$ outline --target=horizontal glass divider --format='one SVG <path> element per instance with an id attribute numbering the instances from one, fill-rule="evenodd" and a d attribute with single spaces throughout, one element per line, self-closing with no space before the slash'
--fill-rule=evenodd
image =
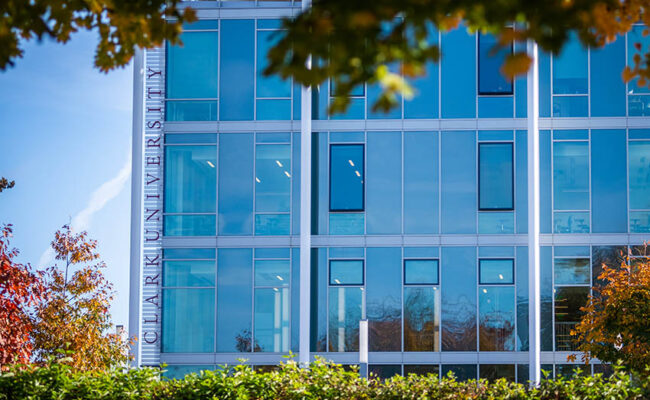
<path id="1" fill-rule="evenodd" d="M 219 98 L 166 98 L 165 101 L 214 101 L 219 100 Z"/>
<path id="2" fill-rule="evenodd" d="M 217 146 L 217 143 L 213 142 L 195 142 L 191 143 L 165 143 L 162 145 L 166 147 L 175 146 Z"/>
<path id="3" fill-rule="evenodd" d="M 503 364 L 528 364 L 529 351 L 499 352 L 446 352 L 369 352 L 369 364 L 376 364 Z M 160 353 L 160 361 L 169 365 L 178 364 L 198 365 L 196 364 L 233 365 L 243 364 L 238 359 L 246 359 L 245 364 L 273 364 L 287 360 L 288 352 L 280 353 L 266 352 L 215 353 Z M 542 351 L 540 360 L 545 364 L 572 364 L 579 365 L 583 364 L 580 352 L 550 352 Z M 317 356 L 339 363 L 350 364 L 358 364 L 358 352 L 310 352 L 312 361 Z M 567 361 L 567 355 L 576 354 L 576 361 L 572 362 Z M 599 360 L 592 360 L 593 364 L 600 364 Z M 291 353 L 296 357 L 298 353 Z"/>
<path id="4" fill-rule="evenodd" d="M 179 213 L 163 212 L 163 216 L 201 216 L 203 215 L 212 216 L 217 214 L 217 212 L 205 213 Z"/>
<path id="5" fill-rule="evenodd" d="M 574 93 L 576 94 L 559 93 L 557 94 L 553 93 L 552 96 L 557 97 L 587 97 L 590 95 L 587 93 Z"/>
<path id="6" fill-rule="evenodd" d="M 293 98 L 291 97 L 256 97 L 256 100 L 290 100 Z"/>
<path id="7" fill-rule="evenodd" d="M 162 289 L 164 290 L 169 289 L 215 289 L 216 291 L 216 286 L 166 286 L 162 285 Z"/>

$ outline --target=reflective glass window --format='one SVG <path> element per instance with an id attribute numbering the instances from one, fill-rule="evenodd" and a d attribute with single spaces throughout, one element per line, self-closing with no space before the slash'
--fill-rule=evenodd
<path id="1" fill-rule="evenodd" d="M 629 176 L 630 206 L 631 209 L 650 209 L 650 141 L 629 141 Z"/>
<path id="2" fill-rule="evenodd" d="M 257 93 L 256 94 L 258 98 L 291 98 L 291 79 L 284 80 L 277 75 L 269 76 L 264 76 L 263 72 L 268 65 L 267 53 L 283 37 L 283 31 L 277 30 L 266 30 L 257 32 Z"/>
<path id="3" fill-rule="evenodd" d="M 554 210 L 589 210 L 589 149 L 588 142 L 555 142 L 553 145 L 553 184 Z"/>
<path id="4" fill-rule="evenodd" d="M 219 167 L 219 179 L 218 183 L 219 195 L 218 203 L 219 217 L 219 235 L 249 235 L 253 232 L 254 177 L 254 148 L 253 135 L 248 133 L 238 133 L 236 134 L 220 134 Z"/>
<path id="5" fill-rule="evenodd" d="M 254 346 L 253 351 L 258 352 L 285 352 L 289 351 L 290 336 L 289 331 L 290 309 L 289 288 L 255 288 L 255 295 L 254 331 Z"/>
<path id="6" fill-rule="evenodd" d="M 443 285 L 441 296 L 441 345 L 442 351 L 476 351 L 477 341 L 477 294 L 476 247 L 442 247 L 441 260 L 441 281 Z"/>
<path id="7" fill-rule="evenodd" d="M 553 94 L 588 94 L 588 78 L 587 74 L 588 68 L 588 54 L 587 49 L 583 47 L 576 34 L 572 34 L 570 40 L 567 42 L 559 55 L 553 57 Z"/>
<path id="8" fill-rule="evenodd" d="M 368 366 L 368 370 L 370 377 L 382 380 L 389 379 L 395 376 L 401 375 L 401 364 L 372 365 L 372 364 Z"/>
<path id="9" fill-rule="evenodd" d="M 197 353 L 214 351 L 215 288 L 210 289 L 164 289 L 162 305 L 162 352 L 170 352 Z"/>
<path id="10" fill-rule="evenodd" d="M 184 32 L 181 36 L 182 45 L 169 45 L 167 49 L 167 77 L 166 81 L 167 87 L 166 94 L 168 99 L 216 99 L 218 95 L 218 32 Z"/>
<path id="11" fill-rule="evenodd" d="M 404 370 L 404 376 L 408 376 L 410 374 L 421 375 L 426 376 L 430 374 L 438 377 L 440 369 L 438 364 L 406 364 L 403 366 Z"/>
<path id="12" fill-rule="evenodd" d="M 215 285 L 216 273 L 215 262 L 206 260 L 187 260 L 183 261 L 165 261 L 163 265 L 163 285 L 167 287 L 203 287 Z"/>
<path id="13" fill-rule="evenodd" d="M 289 286 L 290 278 L 290 260 L 255 260 L 255 286 Z"/>
<path id="14" fill-rule="evenodd" d="M 457 381 L 465 381 L 475 379 L 477 379 L 477 364 L 442 364 L 442 376 L 445 377 L 451 372 L 454 376 Z"/>
<path id="15" fill-rule="evenodd" d="M 332 260 L 330 263 L 330 280 L 329 278 L 330 285 L 364 285 L 364 275 L 363 260 Z"/>
<path id="16" fill-rule="evenodd" d="M 339 144 L 341 145 L 331 145 L 330 156 L 330 211 L 363 211 L 364 207 L 364 145 L 359 144 L 347 145 Z"/>
<path id="17" fill-rule="evenodd" d="M 214 259 L 216 253 L 215 249 L 205 248 L 167 248 L 163 250 L 163 258 L 168 259 Z"/>
<path id="18" fill-rule="evenodd" d="M 437 132 L 404 132 L 404 158 L 403 163 L 404 197 L 403 211 L 404 215 L 404 231 L 408 234 L 432 234 L 438 232 L 439 220 L 439 155 L 438 147 L 439 139 Z"/>
<path id="19" fill-rule="evenodd" d="M 504 47 L 497 47 L 498 39 L 494 36 L 490 34 L 479 34 L 479 95 L 486 95 L 513 94 L 513 83 L 504 77 L 500 70 L 507 56 L 511 54 L 513 50 L 512 45 Z"/>
<path id="20" fill-rule="evenodd" d="M 634 61 L 634 57 L 639 56 L 643 58 L 647 49 L 650 44 L 650 36 L 644 35 L 644 31 L 648 28 L 644 25 L 638 25 L 632 27 L 628 34 L 627 43 L 627 65 L 633 68 L 635 64 Z M 631 94 L 648 93 L 650 90 L 647 86 L 638 86 L 638 78 L 635 78 L 628 83 L 628 93 Z M 633 115 L 633 109 L 632 98 L 629 98 L 630 115 Z"/>
<path id="21" fill-rule="evenodd" d="M 515 351 L 515 291 L 514 286 L 481 286 L 479 289 L 479 351 Z"/>
<path id="22" fill-rule="evenodd" d="M 404 288 L 404 351 L 439 351 L 440 347 L 439 342 L 440 310 L 440 289 L 436 286 L 422 287 L 410 286 Z"/>
<path id="23" fill-rule="evenodd" d="M 573 337 L 570 332 L 574 329 L 582 316 L 580 308 L 585 306 L 587 302 L 590 289 L 587 285 L 580 287 L 555 287 L 555 351 L 572 351 L 576 350 L 576 346 L 573 341 Z"/>
<path id="24" fill-rule="evenodd" d="M 286 235 L 290 234 L 289 223 L 289 214 L 267 214 L 275 212 L 282 212 L 286 213 L 290 212 L 291 171 L 291 160 L 290 155 L 291 149 L 289 144 L 266 144 L 256 145 L 255 174 L 255 208 L 257 213 L 266 213 L 256 215 L 255 228 L 256 234 L 274 235 L 275 234 Z"/>
<path id="25" fill-rule="evenodd" d="M 402 252 L 400 247 L 390 247 L 383 248 L 371 247 L 366 249 L 366 311 L 369 331 L 368 340 L 369 351 L 402 351 L 402 297 L 403 293 L 402 278 Z"/>
<path id="26" fill-rule="evenodd" d="M 166 215 L 164 218 L 164 236 L 214 236 L 216 229 L 216 220 L 214 215 Z"/>
<path id="27" fill-rule="evenodd" d="M 511 210 L 514 208 L 513 147 L 512 143 L 479 143 L 479 210 Z"/>
<path id="28" fill-rule="evenodd" d="M 367 132 L 367 161 L 368 172 L 365 178 L 367 195 L 365 207 L 366 215 L 366 228 L 367 234 L 401 234 L 402 224 L 401 218 L 402 214 L 402 132 Z"/>
<path id="29" fill-rule="evenodd" d="M 252 120 L 254 116 L 255 88 L 255 20 L 221 19 L 221 26 L 220 75 L 220 89 L 219 116 L 220 120 Z"/>
<path id="30" fill-rule="evenodd" d="M 431 285 L 438 285 L 438 260 L 404 260 L 404 284 L 407 285 L 413 284 L 418 285 L 426 284 Z"/>
<path id="31" fill-rule="evenodd" d="M 554 265 L 554 274 L 555 284 L 590 284 L 590 262 L 589 258 L 555 258 Z"/>
<path id="32" fill-rule="evenodd" d="M 216 146 L 209 146 L 190 145 L 186 146 L 165 146 L 165 212 L 172 213 L 204 213 L 216 211 L 216 162 L 217 151 Z"/>
<path id="33" fill-rule="evenodd" d="M 217 266 L 217 352 L 252 352 L 252 309 L 253 289 L 252 268 L 253 260 L 252 249 L 219 249 Z M 189 308 L 183 311 L 188 313 Z"/>
<path id="34" fill-rule="evenodd" d="M 493 382 L 499 379 L 505 379 L 510 382 L 515 382 L 515 364 L 479 364 L 479 379 L 486 379 L 489 381 Z"/>
<path id="35" fill-rule="evenodd" d="M 514 260 L 510 259 L 483 259 L 479 261 L 480 275 L 480 284 L 514 284 Z"/>
<path id="36" fill-rule="evenodd" d="M 362 316 L 362 304 L 363 288 L 357 287 L 330 287 L 328 295 L 329 300 L 328 311 L 328 351 L 333 352 L 353 352 L 358 351 L 359 327 L 359 321 Z"/>

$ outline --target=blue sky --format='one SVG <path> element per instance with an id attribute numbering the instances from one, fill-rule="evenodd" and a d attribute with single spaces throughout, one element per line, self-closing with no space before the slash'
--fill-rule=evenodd
<path id="1" fill-rule="evenodd" d="M 128 287 L 130 216 L 130 165 L 132 98 L 132 67 L 103 74 L 93 67 L 94 48 L 97 40 L 95 33 L 78 33 L 65 45 L 47 41 L 26 43 L 24 58 L 18 60 L 16 66 L 0 73 L 0 175 L 16 181 L 15 188 L 0 193 L 0 224 L 9 223 L 14 225 L 13 245 L 21 251 L 18 261 L 38 266 L 54 264 L 46 252 L 56 230 L 69 221 L 88 231 L 90 236 L 99 241 L 99 251 L 108 267 L 105 273 L 117 291 L 112 310 L 113 319 L 116 324 L 128 324 Z"/>

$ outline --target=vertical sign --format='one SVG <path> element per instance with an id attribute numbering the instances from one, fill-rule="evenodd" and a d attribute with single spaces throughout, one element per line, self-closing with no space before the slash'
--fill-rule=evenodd
<path id="1" fill-rule="evenodd" d="M 163 138 L 164 104 L 164 61 L 165 53 L 164 48 L 156 48 L 145 52 L 144 89 L 144 149 L 142 186 L 143 184 L 143 209 L 141 214 L 143 231 L 142 241 L 141 286 L 141 333 L 140 337 L 141 365 L 160 365 L 161 334 L 162 278 L 162 252 L 163 220 L 162 216 L 163 194 Z"/>

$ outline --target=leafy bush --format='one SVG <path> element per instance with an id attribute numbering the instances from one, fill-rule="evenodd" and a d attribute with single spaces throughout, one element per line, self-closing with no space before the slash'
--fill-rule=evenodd
<path id="1" fill-rule="evenodd" d="M 366 380 L 359 377 L 356 370 L 346 370 L 341 366 L 319 360 L 313 364 L 309 370 L 301 369 L 292 361 L 285 363 L 277 370 L 269 372 L 253 371 L 249 366 L 241 365 L 232 368 L 191 374 L 181 380 L 162 380 L 160 371 L 152 368 L 131 369 L 124 371 L 114 369 L 102 372 L 75 372 L 63 359 L 44 367 L 31 367 L 15 368 L 0 375 L 0 400 L 19 399 L 41 400 L 96 399 L 134 400 L 255 399 L 284 399 L 288 400 L 329 399 L 351 400 L 356 399 L 428 399 L 432 400 L 453 399 L 509 399 L 516 400 L 587 399 L 650 399 L 650 384 L 646 377 L 636 379 L 618 369 L 609 379 L 601 375 L 589 376 L 577 376 L 571 379 L 544 380 L 539 387 L 531 389 L 524 385 L 508 382 L 502 379 L 491 383 L 485 380 L 458 382 L 449 377 L 439 380 L 437 376 L 397 376 L 383 381 L 376 379 Z"/>

